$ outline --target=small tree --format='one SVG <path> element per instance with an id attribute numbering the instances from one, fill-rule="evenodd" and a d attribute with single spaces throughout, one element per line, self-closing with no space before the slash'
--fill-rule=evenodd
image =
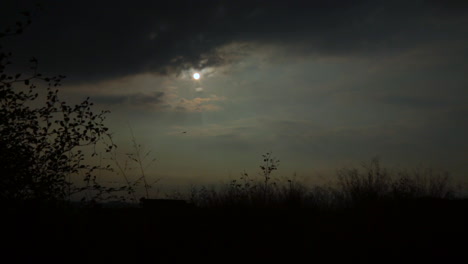
<path id="1" fill-rule="evenodd" d="M 108 129 L 103 123 L 107 110 L 96 114 L 91 110 L 92 104 L 88 98 L 76 105 L 70 105 L 58 98 L 58 91 L 64 76 L 45 77 L 38 72 L 38 61 L 35 57 L 30 60 L 31 67 L 29 72 L 11 73 L 8 68 L 11 63 L 12 53 L 4 51 L 0 45 L 0 199 L 4 202 L 18 201 L 31 199 L 44 201 L 55 200 L 65 200 L 75 193 L 93 189 L 99 197 L 116 189 L 105 188 L 97 183 L 94 172 L 101 167 L 86 164 L 85 160 L 87 156 L 95 157 L 99 143 L 103 143 L 105 150 L 109 152 L 115 146 L 112 142 Z M 9 28 L 0 34 L 0 43 L 4 38 L 21 34 L 26 26 L 30 23 L 30 16 L 29 12 L 23 12 L 26 22 L 18 21 L 14 29 Z M 78 175 L 82 176 L 85 184 L 80 188 L 73 179 Z M 93 147 L 90 151 L 83 150 L 87 146 Z M 35 84 L 41 84 L 46 87 L 39 87 Z"/>
<path id="2" fill-rule="evenodd" d="M 266 152 L 268 153 L 262 155 L 263 159 L 263 163 L 264 164 L 260 165 L 261 173 L 264 179 L 264 198 L 265 202 L 266 202 L 268 194 L 270 181 L 271 179 L 271 175 L 273 171 L 277 170 L 280 161 L 275 157 L 272 156 L 272 152 Z"/>

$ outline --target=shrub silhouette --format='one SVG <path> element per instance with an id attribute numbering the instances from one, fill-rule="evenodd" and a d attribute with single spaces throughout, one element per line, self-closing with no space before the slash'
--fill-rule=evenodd
<path id="1" fill-rule="evenodd" d="M 365 172 L 363 172 L 355 168 L 349 169 L 343 168 L 338 174 L 338 182 L 339 188 L 344 199 L 346 201 L 353 204 L 371 202 L 382 199 L 389 191 L 391 183 L 391 179 L 388 172 L 380 166 L 378 159 L 374 158 L 369 165 L 364 165 Z"/>
<path id="2" fill-rule="evenodd" d="M 133 152 L 125 153 L 126 159 L 123 163 L 119 161 L 117 150 L 113 150 L 110 154 L 111 154 L 111 159 L 114 163 L 117 169 L 117 175 L 121 175 L 125 181 L 126 186 L 125 189 L 130 198 L 129 200 L 134 203 L 138 203 L 137 194 L 136 188 L 142 184 L 145 192 L 145 199 L 150 199 L 150 189 L 157 183 L 161 180 L 159 178 L 152 182 L 148 182 L 145 172 L 146 168 L 156 161 L 155 157 L 154 159 L 148 160 L 151 151 L 144 151 L 142 145 L 137 143 L 135 137 L 131 128 L 130 129 L 131 136 L 132 138 Z M 130 174 L 133 168 L 133 174 L 136 170 L 136 178 L 131 179 Z M 122 196 L 122 200 L 127 200 L 128 197 Z M 132 165 L 136 165 L 136 167 L 132 167 Z"/>
<path id="3" fill-rule="evenodd" d="M 97 183 L 96 176 L 92 173 L 100 167 L 85 164 L 85 156 L 95 156 L 98 145 L 102 142 L 106 151 L 110 151 L 115 146 L 112 142 L 108 129 L 103 123 L 107 110 L 95 114 L 91 108 L 93 104 L 87 99 L 76 105 L 70 105 L 60 99 L 58 95 L 60 85 L 65 76 L 60 75 L 51 77 L 44 76 L 38 72 L 38 61 L 35 57 L 30 59 L 30 71 L 10 73 L 9 67 L 12 63 L 12 53 L 5 51 L 0 45 L 0 198 L 2 202 L 22 201 L 31 199 L 43 201 L 64 200 L 74 193 L 92 189 L 97 190 L 96 195 L 100 196 L 114 190 L 105 188 Z M 29 12 L 24 12 L 26 24 L 19 20 L 16 24 L 16 29 L 9 28 L 0 34 L 0 40 L 20 34 L 30 22 L 30 16 Z M 85 185 L 80 187 L 74 184 L 72 178 L 82 174 Z M 90 152 L 82 148 L 87 146 L 94 147 Z"/>
<path id="4" fill-rule="evenodd" d="M 453 198 L 454 191 L 450 184 L 448 172 L 441 173 L 437 173 L 430 169 L 423 170 L 419 169 L 409 172 L 405 170 L 400 171 L 393 175 L 386 169 L 381 167 L 378 158 L 373 158 L 369 165 L 364 165 L 364 170 L 360 170 L 356 168 L 348 169 L 342 169 L 338 175 L 338 186 L 337 193 L 344 206 L 352 206 L 392 200 L 397 201 L 426 198 L 443 199 Z"/>
<path id="5" fill-rule="evenodd" d="M 261 178 L 253 179 L 244 171 L 241 176 L 218 188 L 211 187 L 192 188 L 189 199 L 191 203 L 201 207 L 247 208 L 252 207 L 285 208 L 306 208 L 323 211 L 338 211 L 348 208 L 371 208 L 375 206 L 397 204 L 401 202 L 417 201 L 426 199 L 443 200 L 448 200 L 456 197 L 454 190 L 450 183 L 448 173 L 437 173 L 429 169 L 410 172 L 403 170 L 395 172 L 381 166 L 379 160 L 375 158 L 368 164 L 364 164 L 362 168 L 344 168 L 339 171 L 334 184 L 325 186 L 308 186 L 292 178 L 288 178 L 284 181 L 267 182 L 270 178 L 268 165 L 263 164 L 259 167 L 267 174 L 260 173 Z M 262 161 L 266 162 L 265 154 Z"/>

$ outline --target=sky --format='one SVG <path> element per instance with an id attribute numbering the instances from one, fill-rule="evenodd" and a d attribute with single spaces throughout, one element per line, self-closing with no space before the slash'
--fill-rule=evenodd
<path id="1" fill-rule="evenodd" d="M 381 1 L 274 1 L 87 1 L 30 0 L 24 1 L 3 1 L 0 5 L 2 25 L 14 24 L 24 9 L 32 12 L 32 23 L 22 35 L 6 40 L 4 47 L 12 51 L 19 70 L 32 55 L 39 59 L 39 70 L 45 74 L 67 76 L 60 91 L 63 98 L 70 102 L 77 102 L 89 96 L 98 109 L 111 110 L 106 123 L 112 133 L 123 163 L 125 153 L 132 150 L 132 137 L 141 145 L 144 151 L 151 151 L 145 171 L 151 182 L 160 179 L 158 185 L 169 187 L 223 182 L 239 176 L 244 170 L 252 175 L 258 174 L 263 154 L 271 151 L 280 161 L 279 170 L 275 174 L 282 177 L 298 177 L 307 182 L 329 181 L 341 167 L 357 166 L 378 156 L 383 165 L 393 168 L 429 167 L 450 172 L 456 180 L 468 182 L 468 1 Z M 200 80 L 193 79 L 193 73 L 200 73 Z"/>

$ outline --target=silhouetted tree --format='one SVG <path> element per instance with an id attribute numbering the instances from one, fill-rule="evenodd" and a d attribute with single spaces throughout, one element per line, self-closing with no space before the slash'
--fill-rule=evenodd
<path id="1" fill-rule="evenodd" d="M 107 110 L 95 114 L 91 108 L 93 104 L 87 99 L 76 105 L 70 105 L 58 98 L 58 88 L 65 76 L 46 77 L 38 72 L 38 61 L 35 57 L 30 60 L 31 67 L 29 71 L 11 73 L 8 66 L 12 64 L 12 53 L 6 51 L 0 45 L 0 199 L 4 202 L 22 201 L 31 199 L 43 201 L 58 200 L 65 200 L 74 193 L 93 189 L 97 195 L 116 191 L 99 185 L 93 172 L 100 168 L 85 163 L 86 156 L 95 156 L 98 144 L 103 143 L 106 151 L 110 151 L 115 146 L 112 142 L 108 129 L 103 123 Z M 26 26 L 31 23 L 29 12 L 23 12 L 24 20 L 17 22 L 15 26 L 0 33 L 0 42 L 7 37 L 11 37 L 22 33 Z M 73 178 L 79 175 L 83 176 L 84 184 L 80 187 L 75 184 Z M 93 147 L 90 152 L 82 149 L 87 146 Z"/>

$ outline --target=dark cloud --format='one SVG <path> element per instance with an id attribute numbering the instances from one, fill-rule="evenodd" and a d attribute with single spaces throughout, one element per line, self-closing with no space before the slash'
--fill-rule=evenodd
<path id="1" fill-rule="evenodd" d="M 460 1 L 352 1 L 345 0 L 323 1 L 184 1 L 71 1 L 43 0 L 43 11 L 38 11 L 34 17 L 32 26 L 23 35 L 13 39 L 8 43 L 19 57 L 37 56 L 40 60 L 42 71 L 65 74 L 72 77 L 72 81 L 94 81 L 147 71 L 157 72 L 163 74 L 172 74 L 188 68 L 200 68 L 228 63 L 237 57 L 231 52 L 223 52 L 218 48 L 231 43 L 244 42 L 258 44 L 267 43 L 296 46 L 301 52 L 317 52 L 323 54 L 351 54 L 357 52 L 377 52 L 383 50 L 401 49 L 416 42 L 442 38 L 458 33 L 462 36 L 465 29 L 467 6 Z M 10 22 L 14 24 L 19 9 L 33 9 L 32 1 L 6 2 L 2 7 L 2 23 Z"/>
<path id="2" fill-rule="evenodd" d="M 163 104 L 164 102 L 163 98 L 165 94 L 164 92 L 155 92 L 150 94 L 137 93 L 129 94 L 113 95 L 109 95 L 93 96 L 93 101 L 103 104 L 112 105 L 120 105 L 143 106 L 158 106 Z"/>

